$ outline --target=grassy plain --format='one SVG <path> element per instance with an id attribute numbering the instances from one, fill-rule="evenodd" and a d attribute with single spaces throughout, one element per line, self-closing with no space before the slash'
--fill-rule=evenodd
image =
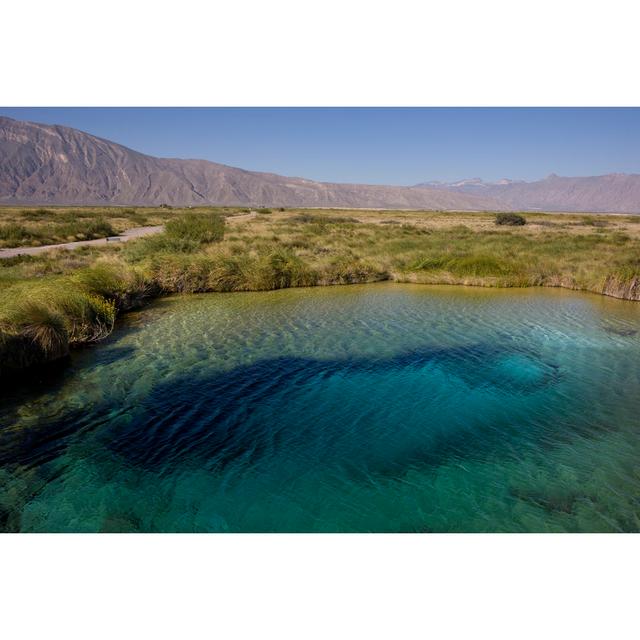
<path id="1" fill-rule="evenodd" d="M 477 213 L 339 210 L 264 210 L 247 215 L 248 209 L 88 208 L 46 209 L 4 208 L 0 210 L 0 241 L 4 246 L 33 245 L 87 238 L 87 232 L 120 232 L 136 226 L 165 224 L 166 232 L 121 244 L 51 252 L 0 260 L 0 374 L 65 355 L 71 346 L 99 340 L 109 334 L 118 313 L 143 305 L 146 299 L 163 294 L 214 291 L 245 291 L 387 280 L 503 287 L 559 286 L 640 300 L 640 216 L 525 213 L 525 226 L 496 225 L 494 213 Z"/>

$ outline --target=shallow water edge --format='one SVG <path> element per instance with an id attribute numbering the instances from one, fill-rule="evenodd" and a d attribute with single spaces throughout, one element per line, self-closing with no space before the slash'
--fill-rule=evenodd
<path id="1" fill-rule="evenodd" d="M 487 289 L 506 292 L 520 290 L 559 289 L 614 298 L 631 302 L 640 301 L 640 280 L 635 279 L 630 282 L 620 282 L 611 277 L 607 279 L 601 291 L 577 289 L 566 283 L 560 282 L 538 286 L 506 287 L 499 287 L 479 282 L 419 282 L 414 278 L 402 277 L 392 274 L 387 277 L 368 280 L 361 282 L 318 284 L 312 287 L 299 287 L 299 289 L 309 289 L 321 287 L 337 287 L 381 283 L 411 284 L 429 287 L 454 287 Z M 28 384 L 31 377 L 47 377 L 61 368 L 69 359 L 69 350 L 73 350 L 91 348 L 109 336 L 108 335 L 88 344 L 69 344 L 66 350 L 44 354 L 33 364 L 19 368 L 12 367 L 9 371 L 0 367 L 0 380 L 5 384 Z M 185 295 L 200 295 L 204 292 L 195 293 L 158 295 L 141 300 L 135 305 L 134 311 L 151 303 L 159 298 L 168 298 Z M 114 328 L 130 312 L 125 311 L 118 314 Z M 224 296 L 224 292 L 206 292 L 207 295 L 215 294 Z M 241 291 L 235 293 L 256 293 L 253 291 Z"/>

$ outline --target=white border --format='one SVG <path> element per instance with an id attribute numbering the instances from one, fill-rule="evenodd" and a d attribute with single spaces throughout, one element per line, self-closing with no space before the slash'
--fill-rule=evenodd
<path id="1" fill-rule="evenodd" d="M 259 106 L 263 105 L 536 106 L 639 106 L 637 4 L 629 0 L 541 0 L 425 1 L 287 0 L 218 2 L 122 0 L 94 4 L 83 0 L 33 0 L 2 5 L 0 106 Z M 0 536 L 2 630 L 7 638 L 313 638 L 601 638 L 632 638 L 637 631 L 638 536 L 298 536 Z"/>
<path id="2" fill-rule="evenodd" d="M 82 0 L 31 0 L 3 3 L 2 16 L 0 106 L 180 106 L 328 106 L 341 105 L 462 106 L 569 106 L 637 106 L 640 102 L 637 78 L 639 5 L 631 0 L 536 0 L 450 0 L 438 2 L 427 0 L 337 0 L 311 1 L 289 0 L 214 2 L 191 0 L 116 0 L 95 4 Z"/>
<path id="3" fill-rule="evenodd" d="M 5 535 L 0 546 L 3 575 L 0 588 L 3 632 L 7 638 L 123 639 L 130 638 L 274 638 L 281 639 L 372 638 L 503 638 L 511 640 L 553 638 L 628 638 L 637 633 L 637 577 L 640 573 L 637 536 L 543 535 L 327 535 L 84 535 L 69 536 Z"/>

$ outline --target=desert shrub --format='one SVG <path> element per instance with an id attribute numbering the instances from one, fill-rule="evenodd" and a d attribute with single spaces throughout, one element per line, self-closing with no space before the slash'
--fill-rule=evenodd
<path id="1" fill-rule="evenodd" d="M 98 218 L 90 221 L 84 225 L 84 229 L 80 232 L 91 238 L 102 238 L 117 235 L 111 224 L 103 218 Z"/>
<path id="2" fill-rule="evenodd" d="M 499 225 L 518 226 L 522 226 L 526 224 L 526 219 L 522 215 L 514 213 L 506 212 L 496 213 L 495 224 Z"/>
<path id="3" fill-rule="evenodd" d="M 165 232 L 168 237 L 172 239 L 199 243 L 204 244 L 221 241 L 224 236 L 225 222 L 223 217 L 216 213 L 188 213 L 173 219 L 166 223 L 165 228 Z"/>
<path id="4" fill-rule="evenodd" d="M 268 208 L 261 208 L 257 209 L 257 212 L 261 214 L 271 214 L 272 212 L 272 210 Z"/>
<path id="5" fill-rule="evenodd" d="M 34 221 L 39 221 L 50 217 L 54 215 L 54 212 L 50 210 L 42 208 L 37 209 L 29 209 L 21 210 L 20 214 L 24 219 Z"/>
<path id="6" fill-rule="evenodd" d="M 177 237 L 172 237 L 165 233 L 161 233 L 132 241 L 128 242 L 123 250 L 123 255 L 128 261 L 136 263 L 162 253 L 170 254 L 179 253 L 186 254 L 196 252 L 200 247 L 200 243 L 194 240 Z"/>
<path id="7" fill-rule="evenodd" d="M 36 240 L 40 238 L 40 233 L 37 231 L 16 223 L 9 223 L 7 224 L 0 225 L 0 239 L 10 246 L 18 246 L 26 242 Z"/>
<path id="8" fill-rule="evenodd" d="M 357 218 L 342 216 L 341 217 L 337 216 L 333 217 L 328 215 L 307 213 L 301 213 L 290 218 L 289 220 L 293 222 L 308 224 L 317 224 L 321 225 L 332 224 L 356 224 L 360 222 Z"/>
<path id="9" fill-rule="evenodd" d="M 22 265 L 26 263 L 32 263 L 38 261 L 38 257 L 32 255 L 24 254 L 23 255 L 19 255 L 2 259 L 0 261 L 0 269 L 13 267 L 17 265 Z"/>
<path id="10" fill-rule="evenodd" d="M 581 219 L 581 221 L 574 224 L 602 228 L 610 226 L 610 222 L 600 217 L 599 218 L 586 216 Z"/>

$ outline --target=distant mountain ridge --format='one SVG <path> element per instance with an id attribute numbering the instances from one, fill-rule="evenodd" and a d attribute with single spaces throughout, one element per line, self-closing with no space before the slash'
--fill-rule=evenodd
<path id="1" fill-rule="evenodd" d="M 640 175 L 616 173 L 589 177 L 563 177 L 553 174 L 541 180 L 530 182 L 505 179 L 494 182 L 485 182 L 478 178 L 467 179 L 449 183 L 436 182 L 422 183 L 416 186 L 427 186 L 433 188 L 494 198 L 504 207 L 511 209 L 529 210 L 603 212 L 620 213 L 640 213 Z"/>
<path id="2" fill-rule="evenodd" d="M 245 170 L 203 160 L 192 160 L 157 158 L 137 152 L 120 145 L 71 128 L 18 121 L 0 116 L 0 203 L 101 205 L 224 205 L 399 208 L 469 210 L 500 208 L 498 201 L 480 195 L 450 192 L 426 187 L 389 186 L 325 183 Z"/>
<path id="3" fill-rule="evenodd" d="M 143 154 L 118 144 L 72 128 L 20 121 L 0 116 L 0 204 L 123 205 L 227 205 L 472 210 L 531 210 L 640 213 L 640 174 L 613 174 L 589 177 L 561 177 L 554 175 L 535 182 L 514 181 L 506 179 L 491 183 L 475 178 L 450 183 L 432 182 L 409 186 L 395 186 L 329 183 L 246 170 L 204 160 L 159 158 Z"/>

